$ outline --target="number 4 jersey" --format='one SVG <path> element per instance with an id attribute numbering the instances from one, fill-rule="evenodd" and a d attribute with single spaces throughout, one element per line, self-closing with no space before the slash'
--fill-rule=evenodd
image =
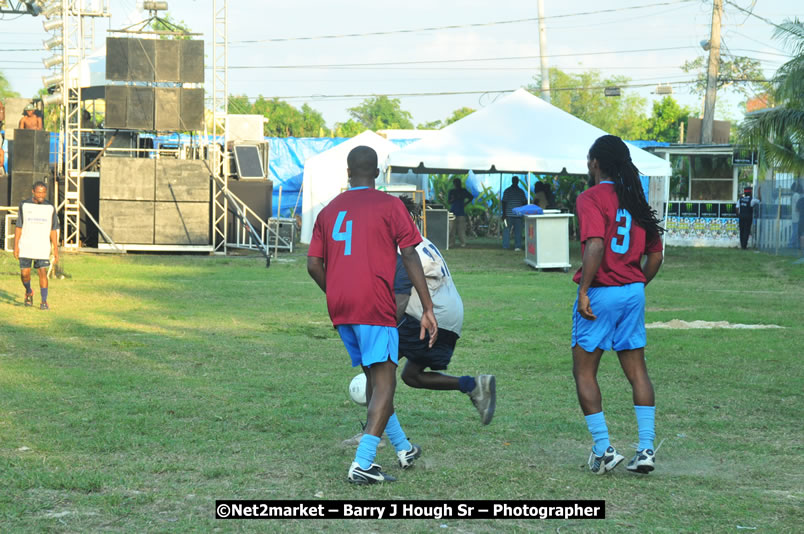
<path id="1" fill-rule="evenodd" d="M 603 259 L 592 283 L 592 287 L 607 286 L 620 286 L 646 280 L 641 268 L 642 255 L 662 250 L 662 242 L 658 235 L 648 243 L 645 229 L 635 222 L 628 211 L 619 209 L 619 204 L 613 182 L 602 182 L 578 196 L 576 203 L 576 213 L 579 219 L 581 246 L 583 255 L 588 238 L 603 238 L 604 252 Z M 580 283 L 582 270 L 580 268 L 572 278 L 576 283 Z"/>
<path id="2" fill-rule="evenodd" d="M 318 214 L 307 256 L 323 258 L 326 271 L 326 295 L 329 314 L 334 325 L 356 324 L 396 327 L 394 289 L 397 249 L 414 246 L 421 242 L 421 236 L 402 202 L 397 198 L 377 190 L 366 188 L 353 188 L 337 196 Z"/>

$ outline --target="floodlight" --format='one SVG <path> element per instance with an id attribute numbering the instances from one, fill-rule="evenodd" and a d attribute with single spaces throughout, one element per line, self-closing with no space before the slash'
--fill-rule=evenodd
<path id="1" fill-rule="evenodd" d="M 704 51 L 708 51 L 710 49 L 711 45 L 710 40 L 701 40 L 699 44 Z"/>
<path id="2" fill-rule="evenodd" d="M 51 68 L 60 64 L 63 63 L 63 57 L 60 55 L 55 55 L 48 58 L 42 60 L 45 68 Z"/>
<path id="3" fill-rule="evenodd" d="M 59 104 L 62 102 L 63 96 L 61 92 L 55 92 L 55 93 L 45 96 L 41 99 L 44 105 Z"/>
<path id="4" fill-rule="evenodd" d="M 53 15 L 60 14 L 62 10 L 61 2 L 57 2 L 49 5 L 46 9 L 41 12 L 47 19 L 50 19 Z"/>
<path id="5" fill-rule="evenodd" d="M 143 9 L 151 11 L 166 10 L 168 9 L 168 3 L 165 1 L 149 1 L 147 0 L 143 2 Z"/>
<path id="6" fill-rule="evenodd" d="M 25 6 L 28 13 L 34 16 L 36 16 L 42 11 L 40 2 L 36 1 L 24 1 Z"/>
<path id="7" fill-rule="evenodd" d="M 61 73 L 48 76 L 43 76 L 42 79 L 44 87 L 49 87 L 61 84 L 63 81 L 63 77 Z"/>
<path id="8" fill-rule="evenodd" d="M 60 19 L 56 19 L 43 21 L 43 27 L 45 31 L 49 31 L 58 30 L 62 28 L 63 21 L 59 18 Z"/>
<path id="9" fill-rule="evenodd" d="M 604 90 L 604 95 L 607 97 L 617 97 L 621 96 L 621 91 L 620 87 L 606 87 Z"/>
<path id="10" fill-rule="evenodd" d="M 661 84 L 657 86 L 656 90 L 656 94 L 664 95 L 667 94 L 672 94 L 673 90 L 671 85 L 664 84 L 664 85 Z"/>
<path id="11" fill-rule="evenodd" d="M 43 45 L 46 49 L 50 50 L 57 47 L 61 46 L 63 43 L 63 39 L 61 36 L 57 35 L 46 41 L 43 41 Z"/>

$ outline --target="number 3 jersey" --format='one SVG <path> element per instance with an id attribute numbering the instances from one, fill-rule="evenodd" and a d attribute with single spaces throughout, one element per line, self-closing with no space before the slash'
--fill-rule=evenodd
<path id="1" fill-rule="evenodd" d="M 422 241 L 419 232 L 401 201 L 397 198 L 377 190 L 366 188 L 353 188 L 338 195 L 319 213 L 314 226 L 308 256 L 323 258 L 326 271 L 326 294 L 328 311 L 333 325 L 356 324 L 396 327 L 395 312 L 394 281 L 396 266 L 397 246 L 401 249 L 416 245 Z"/>
<path id="2" fill-rule="evenodd" d="M 644 283 L 646 280 L 641 268 L 641 259 L 646 253 L 662 251 L 661 237 L 657 236 L 648 242 L 646 232 L 631 216 L 627 210 L 620 210 L 614 184 L 610 182 L 602 182 L 578 196 L 576 203 L 576 213 L 579 219 L 581 247 L 582 255 L 585 250 L 587 240 L 591 238 L 599 238 L 603 239 L 604 252 L 601 264 L 591 285 L 595 287 L 604 286 L 620 286 L 638 282 Z M 582 271 L 580 268 L 572 278 L 576 283 L 580 283 Z"/>

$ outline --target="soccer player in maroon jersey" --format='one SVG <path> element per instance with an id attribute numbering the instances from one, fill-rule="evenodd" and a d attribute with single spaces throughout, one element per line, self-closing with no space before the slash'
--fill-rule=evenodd
<path id="1" fill-rule="evenodd" d="M 329 314 L 342 339 L 354 366 L 361 365 L 367 377 L 367 424 L 347 476 L 348 481 L 357 484 L 368 484 L 396 480 L 374 463 L 377 448 L 384 430 L 395 448 L 400 466 L 407 469 L 421 453 L 421 448 L 409 442 L 395 414 L 393 405 L 398 359 L 398 333 L 396 328 L 394 282 L 398 247 L 406 269 L 423 305 L 420 336 L 422 340 L 429 332 L 431 348 L 436 340 L 438 327 L 420 260 L 415 248 L 421 241 L 421 236 L 403 204 L 398 198 L 376 190 L 373 185 L 379 173 L 376 151 L 366 146 L 358 146 L 349 153 L 347 160 L 350 189 L 337 196 L 318 214 L 308 252 L 308 273 L 325 293 Z"/>
<path id="2" fill-rule="evenodd" d="M 626 468 L 631 471 L 647 474 L 654 469 L 655 409 L 654 390 L 647 372 L 644 355 L 646 340 L 644 319 L 645 299 L 644 288 L 657 273 L 663 260 L 661 236 L 663 231 L 653 209 L 648 205 L 643 192 L 638 171 L 631 160 L 628 147 L 618 136 L 606 135 L 597 139 L 588 152 L 588 171 L 595 184 L 576 199 L 576 212 L 579 219 L 583 264 L 573 278 L 579 286 L 573 317 L 572 345 L 573 371 L 579 401 L 595 444 L 588 462 L 592 473 L 603 474 L 613 469 L 624 459 L 610 443 L 602 407 L 602 399 L 596 376 L 602 352 L 612 349 L 616 351 L 622 368 L 632 387 L 639 437 L 638 451 Z"/>

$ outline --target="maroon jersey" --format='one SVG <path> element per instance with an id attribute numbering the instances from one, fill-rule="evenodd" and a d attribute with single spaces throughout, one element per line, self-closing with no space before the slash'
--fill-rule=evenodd
<path id="1" fill-rule="evenodd" d="M 638 225 L 627 210 L 620 210 L 614 184 L 610 182 L 602 182 L 583 193 L 576 199 L 576 213 L 579 219 L 582 255 L 588 238 L 602 238 L 604 249 L 603 259 L 592 283 L 591 287 L 606 286 L 620 286 L 637 282 L 645 283 L 646 279 L 641 268 L 641 259 L 646 253 L 662 251 L 661 237 L 657 236 L 648 242 L 645 229 Z M 580 284 L 582 268 L 576 272 L 573 280 Z"/>
<path id="2" fill-rule="evenodd" d="M 307 256 L 323 258 L 326 271 L 326 294 L 328 311 L 334 325 L 353 324 L 396 327 L 396 306 L 393 288 L 396 267 L 397 247 L 404 248 L 417 245 L 422 239 L 403 203 L 397 198 L 374 189 L 354 188 L 338 195 L 318 214 Z"/>

